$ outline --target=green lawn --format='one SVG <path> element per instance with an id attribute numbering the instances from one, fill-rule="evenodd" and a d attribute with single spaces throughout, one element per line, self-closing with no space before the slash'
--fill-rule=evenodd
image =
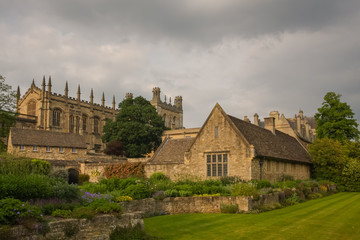
<path id="1" fill-rule="evenodd" d="M 314 239 L 318 240 L 329 239 L 360 239 L 360 193 L 340 193 L 320 199 L 313 200 L 300 204 L 272 211 L 259 214 L 188 214 L 161 216 L 145 219 L 145 229 L 148 234 L 163 239 L 204 239 L 208 240 L 213 239 L 261 239 Z"/>

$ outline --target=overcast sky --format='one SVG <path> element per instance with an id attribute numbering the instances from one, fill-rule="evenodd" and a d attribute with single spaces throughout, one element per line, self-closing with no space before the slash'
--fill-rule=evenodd
<path id="1" fill-rule="evenodd" d="M 122 100 L 127 92 L 143 96 L 150 100 L 152 96 L 152 87 L 161 87 L 162 99 L 181 95 L 183 99 L 184 117 L 184 126 L 188 128 L 201 126 L 217 101 L 228 114 L 241 118 L 248 115 L 252 122 L 254 113 L 258 113 L 261 118 L 268 116 L 270 111 L 276 110 L 292 118 L 301 108 L 307 116 L 315 114 L 323 101 L 324 95 L 330 91 L 342 94 L 342 101 L 346 101 L 352 108 L 359 123 L 360 115 L 360 0 L 182 0 L 127 0 L 43 0 L 0 0 L 0 73 L 14 89 L 19 85 L 23 95 L 34 77 L 36 85 L 41 85 L 43 75 L 52 77 L 53 91 L 63 94 L 66 80 L 70 89 L 69 95 L 75 97 L 78 83 L 81 87 L 82 99 L 89 100 L 90 88 L 94 88 L 95 102 L 100 103 L 103 90 L 109 107 L 114 94 L 118 103 Z"/>

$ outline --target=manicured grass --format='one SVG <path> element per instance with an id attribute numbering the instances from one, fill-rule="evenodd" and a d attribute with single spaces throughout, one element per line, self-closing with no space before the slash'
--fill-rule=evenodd
<path id="1" fill-rule="evenodd" d="M 162 216 L 145 219 L 145 229 L 148 234 L 163 239 L 204 239 L 208 240 L 215 239 L 312 239 L 320 240 L 327 239 L 360 239 L 360 193 L 339 193 L 325 198 L 313 200 L 300 204 L 268 212 L 257 214 L 187 214 Z"/>

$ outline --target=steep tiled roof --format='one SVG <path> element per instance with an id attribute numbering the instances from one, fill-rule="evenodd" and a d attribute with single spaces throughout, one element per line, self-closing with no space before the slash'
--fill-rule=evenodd
<path id="1" fill-rule="evenodd" d="M 40 146 L 61 147 L 70 147 L 83 148 L 87 148 L 86 137 L 81 135 L 75 134 L 47 131 L 29 129 L 11 128 L 11 140 L 13 145 L 36 145 Z"/>
<path id="2" fill-rule="evenodd" d="M 159 163 L 183 163 L 184 161 L 184 153 L 187 151 L 194 140 L 194 138 L 186 138 L 176 139 L 166 138 L 155 153 L 154 156 L 150 162 L 150 163 L 154 164 Z"/>
<path id="3" fill-rule="evenodd" d="M 279 131 L 275 130 L 275 135 L 270 131 L 239 119 L 232 116 L 228 115 L 230 119 L 241 133 L 246 139 L 250 144 L 254 146 L 256 155 L 266 157 L 302 162 L 311 163 L 311 160 L 305 148 L 301 145 L 297 139 Z"/>

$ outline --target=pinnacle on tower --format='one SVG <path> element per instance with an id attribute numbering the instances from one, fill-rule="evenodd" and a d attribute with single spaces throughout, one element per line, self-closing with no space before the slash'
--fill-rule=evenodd
<path id="1" fill-rule="evenodd" d="M 81 93 L 80 88 L 80 83 L 78 86 L 77 96 L 77 100 L 80 101 L 80 97 Z"/>
<path id="2" fill-rule="evenodd" d="M 104 108 L 105 104 L 105 98 L 104 93 L 103 91 L 102 98 L 102 105 Z"/>
<path id="3" fill-rule="evenodd" d="M 45 90 L 45 84 L 46 86 L 45 80 L 45 76 L 43 76 L 42 87 L 43 90 Z"/>
<path id="4" fill-rule="evenodd" d="M 19 100 L 21 95 L 20 94 L 20 88 L 18 85 L 17 90 L 17 96 L 16 94 L 17 100 Z"/>
<path id="5" fill-rule="evenodd" d="M 90 101 L 91 104 L 93 104 L 93 100 L 94 96 L 93 94 L 93 90 L 91 87 Z"/>
<path id="6" fill-rule="evenodd" d="M 160 92 L 161 92 L 159 87 L 154 87 L 152 93 L 153 91 L 153 97 L 152 102 L 161 102 L 160 97 Z"/>
<path id="7" fill-rule="evenodd" d="M 66 81 L 65 90 L 65 97 L 68 97 L 68 90 L 69 92 L 68 87 L 68 81 Z"/>
<path id="8" fill-rule="evenodd" d="M 116 105 L 115 100 L 115 96 L 113 95 L 112 107 L 114 111 L 115 109 L 115 103 Z"/>
<path id="9" fill-rule="evenodd" d="M 52 88 L 51 80 L 51 76 L 49 76 L 48 87 L 48 92 L 51 93 L 51 86 Z"/>
<path id="10" fill-rule="evenodd" d="M 34 78 L 31 85 L 31 88 L 35 88 L 35 85 Z"/>

